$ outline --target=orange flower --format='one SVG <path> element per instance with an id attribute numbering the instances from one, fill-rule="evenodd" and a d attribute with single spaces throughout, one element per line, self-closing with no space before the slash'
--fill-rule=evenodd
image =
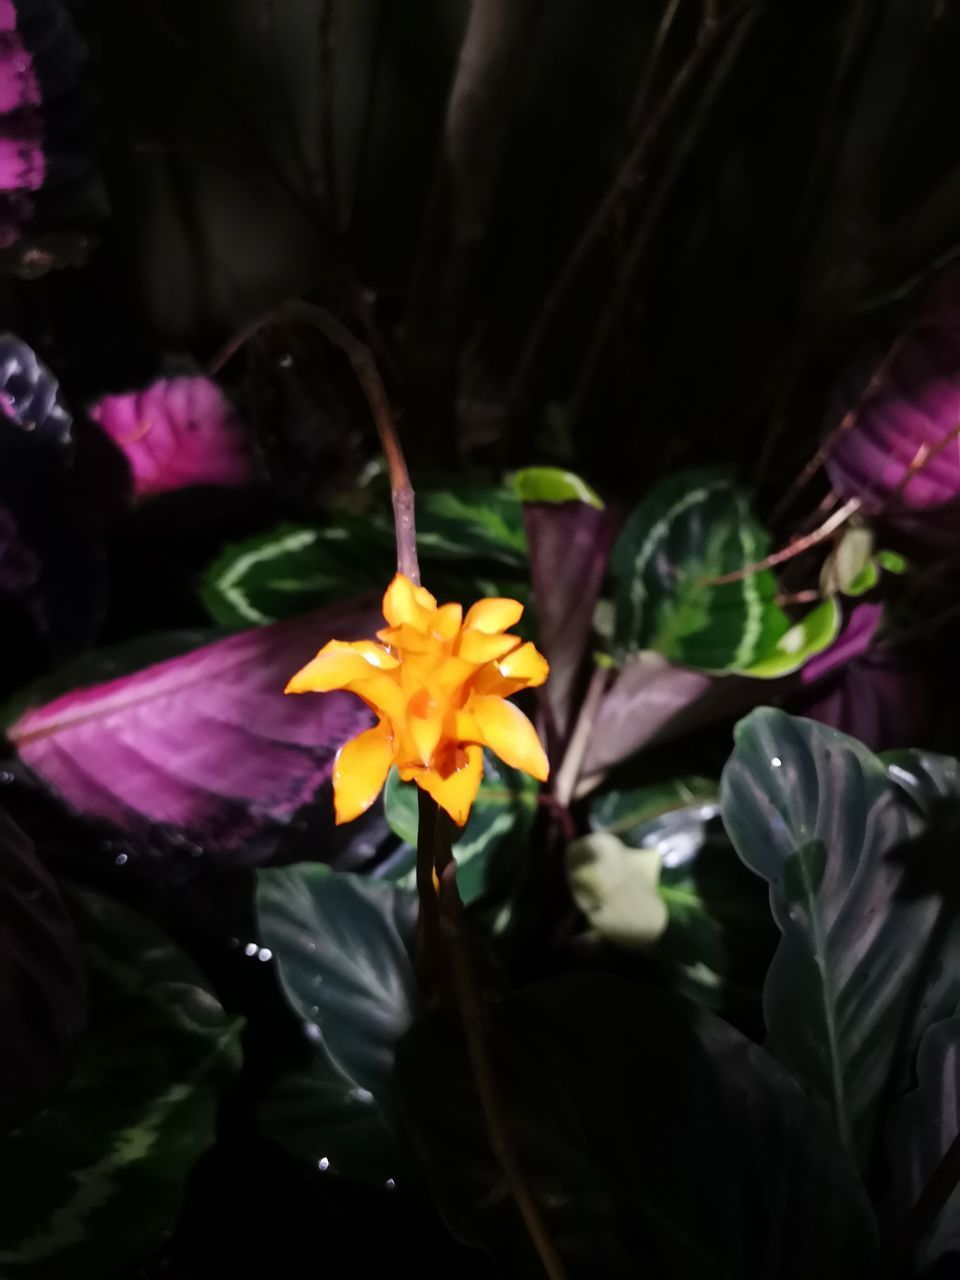
<path id="1" fill-rule="evenodd" d="M 545 782 L 550 768 L 533 725 L 519 709 L 504 699 L 522 689 L 543 684 L 550 668 L 535 646 L 505 632 L 522 616 L 523 605 L 509 598 L 480 599 L 465 615 L 460 604 L 438 605 L 433 595 L 398 573 L 384 595 L 383 613 L 388 626 L 376 634 L 382 643 L 330 641 L 286 686 L 286 693 L 325 692 L 341 689 L 356 693 L 378 716 L 378 724 L 345 744 L 337 753 L 333 776 L 336 823 L 351 821 L 371 806 L 395 763 L 403 780 L 417 782 L 461 827 L 466 821 L 481 780 L 484 745 L 490 748 L 505 762 Z"/>

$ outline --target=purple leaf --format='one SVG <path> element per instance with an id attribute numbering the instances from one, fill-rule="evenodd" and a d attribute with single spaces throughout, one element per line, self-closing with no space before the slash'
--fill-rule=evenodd
<path id="1" fill-rule="evenodd" d="M 740 713 L 762 698 L 769 699 L 772 684 L 735 676 L 715 677 L 702 672 L 676 666 L 658 654 L 644 653 L 623 667 L 602 700 L 581 769 L 581 775 L 587 777 L 603 772 L 653 742 L 662 742 L 694 729 Z"/>
<path id="2" fill-rule="evenodd" d="M 831 726 L 855 738 L 877 752 L 896 748 L 923 744 L 929 737 L 933 718 L 930 691 L 921 672 L 903 660 L 874 649 L 849 662 L 830 679 L 809 690 L 807 697 L 790 706 L 792 711 Z"/>
<path id="3" fill-rule="evenodd" d="M 4 1046 L 0 1061 L 0 1128 L 4 1131 L 43 1104 L 64 1079 L 85 1017 L 85 967 L 73 926 L 53 878 L 35 855 L 31 842 L 5 813 L 0 812 L 0 1030 Z"/>
<path id="4" fill-rule="evenodd" d="M 560 748 L 568 734 L 596 602 L 605 572 L 614 530 L 610 514 L 582 502 L 526 503 L 523 509 L 542 650 L 550 663 L 551 675 L 544 689 L 552 719 L 554 746 Z"/>
<path id="5" fill-rule="evenodd" d="M 142 391 L 106 396 L 91 408 L 90 415 L 124 452 L 131 470 L 136 496 L 143 497 L 192 485 L 237 486 L 253 483 L 258 474 L 250 434 L 228 399 L 215 383 L 200 376 L 161 379 Z"/>
<path id="6" fill-rule="evenodd" d="M 109 823 L 129 836 L 147 839 L 156 824 L 175 829 L 181 839 L 214 854 L 236 854 L 255 840 L 276 834 L 329 782 L 336 749 L 372 722 L 371 714 L 350 694 L 284 696 L 286 679 L 332 638 L 352 640 L 373 633 L 380 613 L 372 602 L 360 601 L 239 634 L 112 681 L 69 693 L 22 715 L 8 732 L 23 761 L 79 813 Z"/>
<path id="7" fill-rule="evenodd" d="M 868 511 L 879 511 L 892 503 L 912 508 L 936 507 L 960 495 L 960 343 L 960 275 L 952 271 L 940 278 L 925 299 L 922 322 L 905 335 L 888 354 L 876 350 L 854 363 L 838 381 L 831 396 L 824 424 L 827 438 L 851 411 L 857 411 L 853 424 L 841 432 L 832 447 L 826 466 L 834 490 L 842 499 L 860 498 Z"/>
<path id="8" fill-rule="evenodd" d="M 93 120 L 93 103 L 89 88 L 87 51 L 61 0 L 0 0 L 0 263 L 25 276 L 35 276 L 55 266 L 84 261 L 90 246 L 84 229 L 102 218 L 107 203 L 97 166 L 98 131 Z"/>
<path id="9" fill-rule="evenodd" d="M 800 672 L 801 684 L 808 685 L 816 683 L 831 672 L 864 654 L 869 647 L 882 618 L 884 606 L 874 603 L 861 603 L 854 606 L 839 635 L 834 643 L 806 663 Z"/>

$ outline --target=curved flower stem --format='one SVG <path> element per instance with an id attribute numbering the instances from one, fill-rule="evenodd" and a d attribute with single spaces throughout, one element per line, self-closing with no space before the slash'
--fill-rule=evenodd
<path id="1" fill-rule="evenodd" d="M 208 375 L 213 376 L 245 345 L 262 330 L 285 319 L 294 319 L 318 329 L 326 339 L 346 356 L 366 397 L 387 463 L 395 518 L 398 570 L 418 585 L 420 581 L 416 544 L 414 495 L 387 393 L 371 352 L 342 322 L 321 307 L 298 300 L 292 300 L 248 324 L 217 354 L 207 367 Z"/>
<path id="2" fill-rule="evenodd" d="M 493 1065 L 486 1013 L 478 986 L 474 961 L 466 928 L 463 905 L 456 882 L 456 868 L 443 824 L 434 827 L 438 837 L 435 852 L 438 864 L 438 893 L 440 926 L 443 939 L 449 949 L 453 978 L 471 1065 L 485 1120 L 490 1146 L 549 1280 L 565 1280 L 566 1270 L 543 1217 L 535 1195 L 521 1164 Z"/>

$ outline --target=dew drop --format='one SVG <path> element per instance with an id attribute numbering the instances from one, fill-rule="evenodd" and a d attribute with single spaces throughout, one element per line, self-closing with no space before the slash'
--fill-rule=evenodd
<path id="1" fill-rule="evenodd" d="M 262 962 L 267 962 L 272 959 L 272 951 L 268 948 L 263 947 L 258 950 L 257 955 L 258 960 Z"/>
<path id="2" fill-rule="evenodd" d="M 782 766 L 782 761 L 780 757 L 775 756 L 771 758 L 770 764 L 774 768 L 778 768 Z"/>
<path id="3" fill-rule="evenodd" d="M 114 861 L 117 866 L 123 866 L 128 860 L 128 856 L 125 852 L 120 852 L 115 857 Z"/>
<path id="4" fill-rule="evenodd" d="M 368 1090 L 362 1087 L 358 1086 L 350 1090 L 348 1097 L 353 1101 L 367 1105 L 371 1104 L 374 1100 L 374 1095 Z"/>
<path id="5" fill-rule="evenodd" d="M 8 784 L 15 781 L 15 775 L 11 772 L 7 770 L 0 770 L 0 784 Z"/>
<path id="6" fill-rule="evenodd" d="M 330 1166 L 330 1162 L 327 1156 L 322 1156 L 318 1162 L 318 1168 L 322 1171 L 327 1171 Z"/>
<path id="7" fill-rule="evenodd" d="M 394 1190 L 396 1185 L 395 1180 L 391 1177 L 386 1180 L 385 1184 L 385 1188 L 390 1191 Z"/>
<path id="8" fill-rule="evenodd" d="M 304 1025 L 304 1032 L 308 1040 L 315 1044 L 323 1044 L 323 1034 L 319 1025 L 314 1022 L 306 1022 Z"/>
<path id="9" fill-rule="evenodd" d="M 252 957 L 258 954 L 259 949 L 256 943 L 250 942 L 245 945 L 244 952 L 247 957 Z"/>

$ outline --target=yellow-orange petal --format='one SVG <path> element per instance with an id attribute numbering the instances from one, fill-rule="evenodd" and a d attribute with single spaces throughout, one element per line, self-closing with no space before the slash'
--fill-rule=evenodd
<path id="1" fill-rule="evenodd" d="M 416 770 L 412 775 L 417 784 L 430 795 L 450 816 L 460 826 L 465 825 L 480 784 L 483 768 L 483 753 L 479 746 L 469 746 L 463 752 L 463 765 L 445 777 L 433 769 Z"/>
<path id="2" fill-rule="evenodd" d="M 396 675 L 374 672 L 370 677 L 350 684 L 348 690 L 359 696 L 375 711 L 394 721 L 400 720 L 405 713 L 406 696 Z"/>
<path id="3" fill-rule="evenodd" d="M 517 622 L 525 610 L 521 603 L 509 598 L 490 597 L 479 600 L 470 608 L 464 621 L 464 627 L 489 634 L 501 633 Z"/>
<path id="4" fill-rule="evenodd" d="M 461 605 L 457 603 L 447 603 L 438 609 L 432 623 L 432 630 L 435 636 L 444 641 L 452 641 L 460 630 L 463 618 L 463 610 Z"/>
<path id="5" fill-rule="evenodd" d="M 541 781 L 546 781 L 549 775 L 549 767 L 546 755 L 532 723 L 514 704 L 494 696 L 474 696 L 467 707 L 477 722 L 483 741 L 509 766 L 521 769 Z"/>
<path id="6" fill-rule="evenodd" d="M 417 586 L 403 574 L 398 573 L 388 587 L 383 600 L 383 614 L 387 622 L 392 626 L 409 625 L 422 632 L 426 630 L 436 608 L 436 599 L 425 588 Z"/>
<path id="7" fill-rule="evenodd" d="M 338 752 L 334 762 L 333 781 L 336 825 L 351 821 L 367 810 L 373 803 L 383 786 L 393 760 L 393 743 L 388 727 L 381 723 L 344 744 Z"/>
<path id="8" fill-rule="evenodd" d="M 352 643 L 351 647 L 357 652 L 361 654 L 370 665 L 376 669 L 386 671 L 395 670 L 399 665 L 399 659 L 391 653 L 382 645 L 370 640 L 361 640 Z"/>
<path id="9" fill-rule="evenodd" d="M 368 641 L 353 643 L 330 641 L 319 653 L 289 680 L 284 691 L 289 693 L 326 692 L 343 688 L 354 681 L 363 679 L 374 674 L 389 663 L 395 667 L 399 665 L 395 659 L 377 646 Z M 376 664 L 371 661 L 367 651 L 367 646 L 377 651 L 380 656 Z"/>
<path id="10" fill-rule="evenodd" d="M 438 715 L 424 718 L 414 715 L 409 715 L 407 721 L 407 728 L 415 746 L 420 762 L 425 766 L 429 764 L 438 745 L 441 737 L 442 722 Z"/>
<path id="11" fill-rule="evenodd" d="M 376 633 L 379 640 L 404 655 L 411 653 L 420 654 L 431 652 L 436 648 L 437 642 L 432 636 L 418 630 L 409 624 L 402 625 L 382 629 Z"/>
<path id="12" fill-rule="evenodd" d="M 474 630 L 465 630 L 461 634 L 458 647 L 458 656 L 474 665 L 482 665 L 502 657 L 521 644 L 519 637 L 511 635 L 490 634 Z"/>
<path id="13" fill-rule="evenodd" d="M 545 682 L 549 674 L 549 664 L 532 643 L 527 642 L 518 647 L 498 661 L 496 665 L 501 676 L 509 680 L 522 680 L 527 687 L 537 687 Z"/>

